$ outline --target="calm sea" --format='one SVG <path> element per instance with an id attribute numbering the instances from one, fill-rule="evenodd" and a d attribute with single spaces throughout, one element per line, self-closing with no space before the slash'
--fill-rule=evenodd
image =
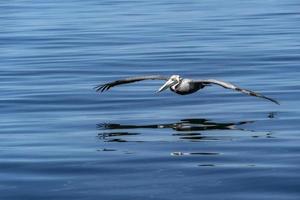
<path id="1" fill-rule="evenodd" d="M 6 200 L 75 199 L 89 200 L 98 199 L 120 200 L 142 199 L 165 200 L 223 199 L 234 200 L 300 200 L 300 22 L 300 2 L 296 0 L 279 1 L 273 0 L 263 1 L 257 0 L 241 1 L 193 0 L 189 1 L 169 0 L 164 1 L 88 0 L 45 0 L 41 1 L 21 0 L 17 1 L 1 1 L 0 6 L 0 109 L 0 199 Z M 215 86 L 187 96 L 179 96 L 168 91 L 158 94 L 154 92 L 164 83 L 160 81 L 146 81 L 114 88 L 105 93 L 97 93 L 92 89 L 95 85 L 126 77 L 153 74 L 170 75 L 174 74 L 197 79 L 215 78 L 234 83 L 242 87 L 258 91 L 279 101 L 281 105 L 244 95 Z"/>

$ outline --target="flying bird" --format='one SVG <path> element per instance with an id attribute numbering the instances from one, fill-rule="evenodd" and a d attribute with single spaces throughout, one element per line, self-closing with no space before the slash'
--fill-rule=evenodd
<path id="1" fill-rule="evenodd" d="M 174 92 L 180 95 L 186 95 L 191 94 L 207 86 L 213 85 L 217 85 L 222 87 L 226 89 L 231 89 L 248 95 L 266 99 L 274 103 L 279 105 L 279 102 L 271 98 L 265 96 L 259 93 L 249 90 L 241 88 L 230 83 L 218 80 L 213 79 L 201 80 L 195 80 L 183 78 L 178 75 L 173 75 L 170 77 L 166 77 L 158 75 L 152 75 L 150 76 L 146 76 L 132 77 L 111 82 L 105 84 L 99 85 L 95 87 L 96 91 L 104 92 L 115 86 L 146 80 L 162 80 L 166 81 L 158 90 L 157 92 L 161 92 L 169 88 L 173 92 Z"/>

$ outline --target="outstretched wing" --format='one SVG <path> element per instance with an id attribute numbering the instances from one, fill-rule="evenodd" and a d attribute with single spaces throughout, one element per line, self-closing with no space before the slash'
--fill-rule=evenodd
<path id="1" fill-rule="evenodd" d="M 221 81 L 212 79 L 207 79 L 209 80 L 200 80 L 194 81 L 197 83 L 207 85 L 211 84 L 215 84 L 223 87 L 227 89 L 230 89 L 238 91 L 246 94 L 252 96 L 254 96 L 266 99 L 275 103 L 279 105 L 279 102 L 271 98 L 265 96 L 261 94 L 251 91 L 252 90 L 243 89 L 234 85 L 233 84 Z"/>
<path id="2" fill-rule="evenodd" d="M 161 76 L 157 75 L 150 75 L 152 76 L 147 76 L 133 77 L 120 80 L 118 80 L 104 84 L 99 85 L 95 87 L 96 91 L 104 92 L 105 91 L 109 90 L 110 88 L 118 85 L 131 83 L 139 81 L 148 80 L 168 80 L 168 78 L 166 77 Z"/>

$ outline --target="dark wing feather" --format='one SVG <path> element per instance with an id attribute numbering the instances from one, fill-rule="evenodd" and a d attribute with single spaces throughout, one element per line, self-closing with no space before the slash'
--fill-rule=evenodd
<path id="1" fill-rule="evenodd" d="M 212 79 L 207 79 L 209 80 L 204 80 L 194 81 L 197 83 L 206 85 L 207 84 L 216 84 L 223 87 L 227 89 L 230 89 L 238 91 L 246 94 L 251 96 L 255 96 L 257 97 L 266 99 L 275 103 L 279 105 L 279 102 L 271 98 L 265 96 L 261 94 L 251 91 L 252 90 L 243 89 L 234 85 L 233 84 L 221 81 Z"/>
<path id="2" fill-rule="evenodd" d="M 150 75 L 152 76 L 147 76 L 133 77 L 120 80 L 118 80 L 104 84 L 99 85 L 95 87 L 96 91 L 104 92 L 105 91 L 109 90 L 110 88 L 118 85 L 131 83 L 139 81 L 148 80 L 168 80 L 168 78 L 166 77 L 161 76 L 157 75 Z"/>

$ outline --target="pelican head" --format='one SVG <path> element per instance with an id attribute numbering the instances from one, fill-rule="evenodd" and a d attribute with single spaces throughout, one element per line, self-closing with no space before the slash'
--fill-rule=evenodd
<path id="1" fill-rule="evenodd" d="M 161 87 L 159 88 L 158 92 L 160 92 L 167 89 L 168 88 L 169 88 L 179 83 L 181 83 L 179 82 L 183 79 L 178 75 L 172 75 L 166 83 L 165 81 L 165 84 Z"/>

